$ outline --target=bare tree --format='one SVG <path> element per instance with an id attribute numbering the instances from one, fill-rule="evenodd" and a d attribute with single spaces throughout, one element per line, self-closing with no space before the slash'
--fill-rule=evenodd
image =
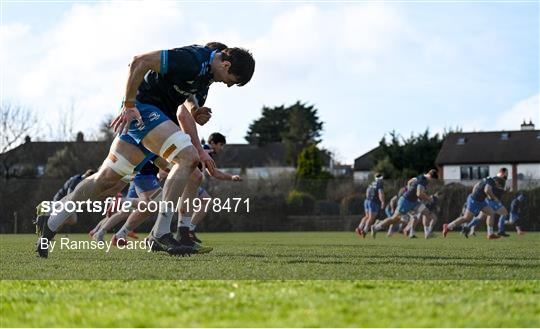
<path id="1" fill-rule="evenodd" d="M 58 120 L 54 126 L 50 123 L 47 124 L 49 138 L 59 141 L 70 141 L 74 139 L 75 124 L 76 110 L 76 106 L 72 100 L 67 110 L 61 109 L 57 112 Z"/>
<path id="2" fill-rule="evenodd" d="M 38 122 L 37 117 L 33 111 L 27 108 L 7 102 L 0 104 L 0 126 L 2 131 L 0 141 L 0 153 L 3 153 L 17 146 L 23 142 L 26 135 L 31 135 Z"/>

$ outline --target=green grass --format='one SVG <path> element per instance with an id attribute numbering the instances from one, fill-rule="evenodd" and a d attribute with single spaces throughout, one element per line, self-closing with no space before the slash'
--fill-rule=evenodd
<path id="1" fill-rule="evenodd" d="M 530 233 L 522 237 L 513 236 L 504 240 L 488 241 L 480 232 L 478 237 L 467 240 L 454 233 L 448 238 L 408 240 L 400 236 L 361 240 L 351 233 L 340 232 L 314 233 L 236 233 L 202 234 L 204 242 L 216 248 L 212 253 L 193 257 L 172 257 L 164 253 L 155 254 L 140 250 L 123 250 L 113 249 L 108 253 L 96 250 L 55 250 L 47 260 L 37 258 L 33 252 L 35 237 L 31 235 L 0 235 L 0 247 L 2 259 L 1 278 L 6 279 L 399 279 L 540 279 L 540 234 Z M 87 239 L 86 235 L 70 235 L 71 239 Z"/>
<path id="2" fill-rule="evenodd" d="M 350 233 L 247 233 L 201 234 L 204 241 L 216 248 L 211 254 L 182 258 L 142 251 L 54 251 L 47 260 L 36 258 L 32 250 L 35 237 L 28 235 L 0 235 L 1 282 L 0 323 L 2 327 L 40 326 L 53 327 L 149 327 L 253 326 L 260 327 L 344 327 L 372 326 L 459 327 L 540 327 L 540 256 L 539 251 L 540 234 L 533 234 L 496 241 L 486 241 L 483 235 L 466 240 L 453 233 L 448 239 L 410 240 L 400 237 L 360 240 Z M 69 235 L 73 239 L 85 239 L 84 235 Z M 130 280 L 95 280 L 108 278 Z"/>

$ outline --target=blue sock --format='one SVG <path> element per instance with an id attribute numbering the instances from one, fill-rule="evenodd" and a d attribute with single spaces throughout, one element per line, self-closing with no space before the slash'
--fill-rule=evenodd
<path id="1" fill-rule="evenodd" d="M 500 216 L 499 221 L 499 223 L 498 232 L 503 233 L 505 232 L 505 223 L 508 217 L 509 216 Z"/>
<path id="2" fill-rule="evenodd" d="M 468 227 L 466 228 L 471 228 L 476 226 L 478 224 L 479 220 L 478 218 L 473 218 L 473 220 L 466 225 Z"/>

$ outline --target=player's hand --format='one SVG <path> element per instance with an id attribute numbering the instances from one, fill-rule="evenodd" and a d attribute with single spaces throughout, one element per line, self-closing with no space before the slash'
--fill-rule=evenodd
<path id="1" fill-rule="evenodd" d="M 119 115 L 111 122 L 110 127 L 116 132 L 123 134 L 127 133 L 129 129 L 130 125 L 133 120 L 137 121 L 139 126 L 143 126 L 143 122 L 140 113 L 136 107 L 126 107 L 124 106 L 121 111 Z"/>
<path id="2" fill-rule="evenodd" d="M 205 167 L 209 172 L 212 176 L 214 174 L 216 167 L 214 160 L 213 160 L 207 152 L 203 150 L 202 152 L 199 152 L 199 156 L 200 160 L 204 165 Z"/>
<path id="3" fill-rule="evenodd" d="M 207 107 L 199 107 L 201 108 L 197 109 L 193 115 L 195 122 L 201 126 L 207 123 L 211 117 L 211 113 L 212 113 L 211 109 Z"/>
<path id="4" fill-rule="evenodd" d="M 233 175 L 232 177 L 231 175 L 231 180 L 234 181 L 242 181 L 242 178 L 238 175 Z"/>

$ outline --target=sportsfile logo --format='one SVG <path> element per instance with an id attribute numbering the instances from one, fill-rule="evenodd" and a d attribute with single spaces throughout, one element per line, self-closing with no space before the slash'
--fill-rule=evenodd
<path id="1" fill-rule="evenodd" d="M 49 240 L 45 238 L 40 238 L 38 241 L 41 249 L 48 249 L 50 253 L 58 250 L 67 250 L 71 251 L 80 250 L 100 250 L 108 253 L 111 249 L 113 245 L 112 241 L 78 240 L 72 240 L 67 237 L 62 237 L 59 242 L 54 240 Z M 116 246 L 118 250 L 145 250 L 150 253 L 155 242 L 153 240 L 143 241 L 134 241 L 122 239 L 118 240 L 124 240 L 123 243 L 117 243 Z"/>

